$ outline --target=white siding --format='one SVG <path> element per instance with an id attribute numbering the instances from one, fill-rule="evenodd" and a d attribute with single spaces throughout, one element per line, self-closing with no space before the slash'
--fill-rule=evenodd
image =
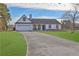
<path id="1" fill-rule="evenodd" d="M 32 24 L 16 24 L 16 30 L 19 31 L 26 31 L 33 30 L 33 28 Z"/>
<path id="2" fill-rule="evenodd" d="M 42 24 L 41 26 L 41 29 L 39 30 L 44 30 L 42 28 Z"/>
<path id="3" fill-rule="evenodd" d="M 51 29 L 57 29 L 56 26 L 58 25 L 58 29 L 61 29 L 61 25 L 60 24 L 46 24 L 46 30 Z M 49 25 L 51 25 L 51 28 L 49 28 Z"/>
<path id="4" fill-rule="evenodd" d="M 61 30 L 61 24 L 59 24 L 58 29 Z"/>
<path id="5" fill-rule="evenodd" d="M 47 24 L 45 26 L 47 31 L 48 28 L 49 30 L 49 24 Z"/>
<path id="6" fill-rule="evenodd" d="M 51 29 L 56 29 L 56 24 L 51 24 L 51 27 L 50 29 L 49 26 L 50 24 L 46 24 L 46 30 Z"/>
<path id="7" fill-rule="evenodd" d="M 51 24 L 51 29 L 57 29 L 56 26 L 58 24 Z"/>

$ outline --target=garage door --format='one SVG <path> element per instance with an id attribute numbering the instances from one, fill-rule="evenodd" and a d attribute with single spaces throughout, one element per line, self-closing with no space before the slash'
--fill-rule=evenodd
<path id="1" fill-rule="evenodd" d="M 16 30 L 19 31 L 29 31 L 33 29 L 32 25 L 30 24 L 17 24 L 16 26 Z"/>

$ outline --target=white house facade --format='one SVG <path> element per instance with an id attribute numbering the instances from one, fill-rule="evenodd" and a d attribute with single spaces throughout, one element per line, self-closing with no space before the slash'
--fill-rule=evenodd
<path id="1" fill-rule="evenodd" d="M 18 31 L 29 31 L 42 30 L 61 30 L 61 24 L 55 19 L 32 19 L 31 16 L 28 18 L 24 15 L 15 23 L 15 30 Z"/>

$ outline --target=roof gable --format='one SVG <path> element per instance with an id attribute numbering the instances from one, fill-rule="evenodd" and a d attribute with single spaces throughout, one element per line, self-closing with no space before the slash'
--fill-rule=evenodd
<path id="1" fill-rule="evenodd" d="M 26 18 L 28 17 L 24 15 L 21 17 L 20 18 L 16 23 L 30 23 L 32 22 L 28 19 L 30 18 Z"/>

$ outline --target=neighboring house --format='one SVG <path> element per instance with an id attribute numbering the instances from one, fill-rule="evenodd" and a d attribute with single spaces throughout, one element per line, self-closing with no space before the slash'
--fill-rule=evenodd
<path id="1" fill-rule="evenodd" d="M 63 30 L 66 30 L 71 28 L 71 24 L 70 20 L 63 20 L 61 21 L 62 25 L 61 23 L 62 26 L 61 26 Z"/>
<path id="2" fill-rule="evenodd" d="M 9 29 L 9 30 L 14 31 L 15 30 L 15 26 L 13 25 L 8 25 Z"/>
<path id="3" fill-rule="evenodd" d="M 15 30 L 18 31 L 26 31 L 39 30 L 61 30 L 61 24 L 55 19 L 36 19 L 32 18 L 32 15 L 28 16 L 30 17 L 28 19 L 24 14 L 15 24 Z"/>
<path id="4" fill-rule="evenodd" d="M 79 30 L 79 23 L 75 23 L 75 29 L 78 30 Z"/>
<path id="5" fill-rule="evenodd" d="M 65 20 L 61 21 L 62 25 L 61 23 L 61 28 L 64 30 L 71 29 L 72 28 L 72 24 L 70 20 Z M 74 29 L 77 30 L 79 30 L 79 23 L 75 23 Z"/>

